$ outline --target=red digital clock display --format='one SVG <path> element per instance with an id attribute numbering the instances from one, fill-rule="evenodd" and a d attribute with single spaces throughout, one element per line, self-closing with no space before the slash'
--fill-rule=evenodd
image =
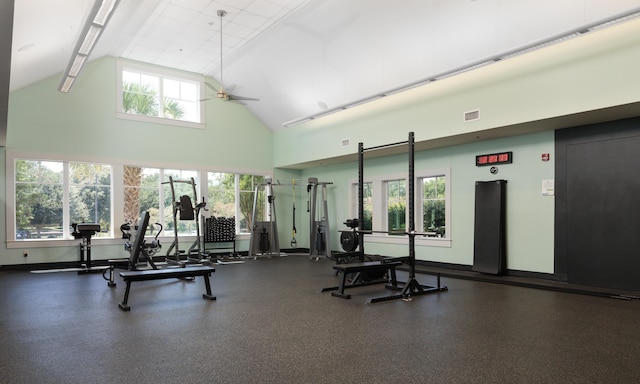
<path id="1" fill-rule="evenodd" d="M 512 152 L 502 152 L 500 153 L 481 155 L 476 156 L 476 166 L 494 165 L 501 164 L 507 164 L 512 163 L 513 159 Z"/>

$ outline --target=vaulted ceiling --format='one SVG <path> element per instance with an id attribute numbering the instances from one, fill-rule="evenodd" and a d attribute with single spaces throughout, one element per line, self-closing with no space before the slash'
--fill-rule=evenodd
<path id="1" fill-rule="evenodd" d="M 314 115 L 509 51 L 618 15 L 640 10 L 640 0 L 406 0 L 392 2 L 387 0 L 121 0 L 117 10 L 90 57 L 94 60 L 107 55 L 179 69 L 213 77 L 218 83 L 223 73 L 224 87 L 235 94 L 261 99 L 245 102 L 246 107 L 274 131 L 283 128 L 284 123 L 307 116 Z M 10 87 L 13 91 L 50 76 L 61 76 L 94 0 L 15 0 Z M 228 14 L 221 20 L 217 10 L 225 10 Z M 226 102 L 215 98 L 212 102 Z M 220 32 L 222 20 L 222 47 Z"/>

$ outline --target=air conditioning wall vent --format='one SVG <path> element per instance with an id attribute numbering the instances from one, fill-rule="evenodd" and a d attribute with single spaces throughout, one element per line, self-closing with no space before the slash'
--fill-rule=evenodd
<path id="1" fill-rule="evenodd" d="M 464 112 L 463 119 L 464 122 L 468 122 L 478 120 L 480 117 L 480 111 L 478 110 L 472 110 L 474 111 L 470 111 Z"/>

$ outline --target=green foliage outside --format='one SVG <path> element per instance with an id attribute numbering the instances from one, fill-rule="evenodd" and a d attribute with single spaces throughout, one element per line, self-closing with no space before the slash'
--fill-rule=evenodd
<path id="1" fill-rule="evenodd" d="M 445 177 L 439 176 L 430 178 L 423 179 L 423 213 L 424 211 L 423 222 L 424 230 L 430 232 L 435 232 L 438 237 L 446 237 L 445 228 L 445 189 L 446 181 Z"/>
<path id="2" fill-rule="evenodd" d="M 257 185 L 264 183 L 264 176 L 246 175 L 241 174 L 239 177 L 239 199 L 238 206 L 241 214 L 240 223 L 240 232 L 250 232 L 252 225 L 252 219 L 255 190 Z M 217 193 L 212 193 L 213 187 L 209 186 L 210 196 L 214 196 L 218 198 L 208 202 L 215 208 L 214 215 L 217 211 L 224 212 L 228 215 L 231 211 L 231 203 L 232 205 L 231 195 L 235 196 L 235 174 L 221 174 Z M 258 197 L 256 213 L 256 220 L 260 221 L 264 221 L 264 210 L 260 207 L 264 207 L 265 201 L 264 193 L 260 193 Z M 233 212 L 235 212 L 235 200 L 234 202 Z M 221 209 L 221 205 L 225 207 L 224 210 Z M 231 217 L 223 214 L 220 216 Z"/>
<path id="3" fill-rule="evenodd" d="M 147 116 L 159 116 L 159 110 L 158 91 L 148 84 L 123 83 L 123 110 L 125 113 L 142 115 Z M 177 100 L 165 97 L 163 101 L 163 113 L 165 118 L 180 119 L 184 116 L 184 110 Z"/>
<path id="4" fill-rule="evenodd" d="M 63 238 L 63 183 L 62 162 L 48 162 L 20 160 L 16 163 L 16 235 L 17 239 L 36 238 Z M 110 166 L 81 163 L 69 163 L 69 203 L 71 223 L 95 222 L 100 224 L 103 232 L 109 232 L 111 211 L 110 200 L 111 170 Z"/>

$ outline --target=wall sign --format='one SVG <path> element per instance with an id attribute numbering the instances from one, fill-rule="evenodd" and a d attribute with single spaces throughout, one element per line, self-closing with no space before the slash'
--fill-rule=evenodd
<path id="1" fill-rule="evenodd" d="M 513 159 L 513 155 L 511 151 L 507 152 L 504 152 L 492 154 L 480 155 L 476 155 L 476 166 L 492 166 L 500 164 L 508 164 L 512 163 Z"/>

